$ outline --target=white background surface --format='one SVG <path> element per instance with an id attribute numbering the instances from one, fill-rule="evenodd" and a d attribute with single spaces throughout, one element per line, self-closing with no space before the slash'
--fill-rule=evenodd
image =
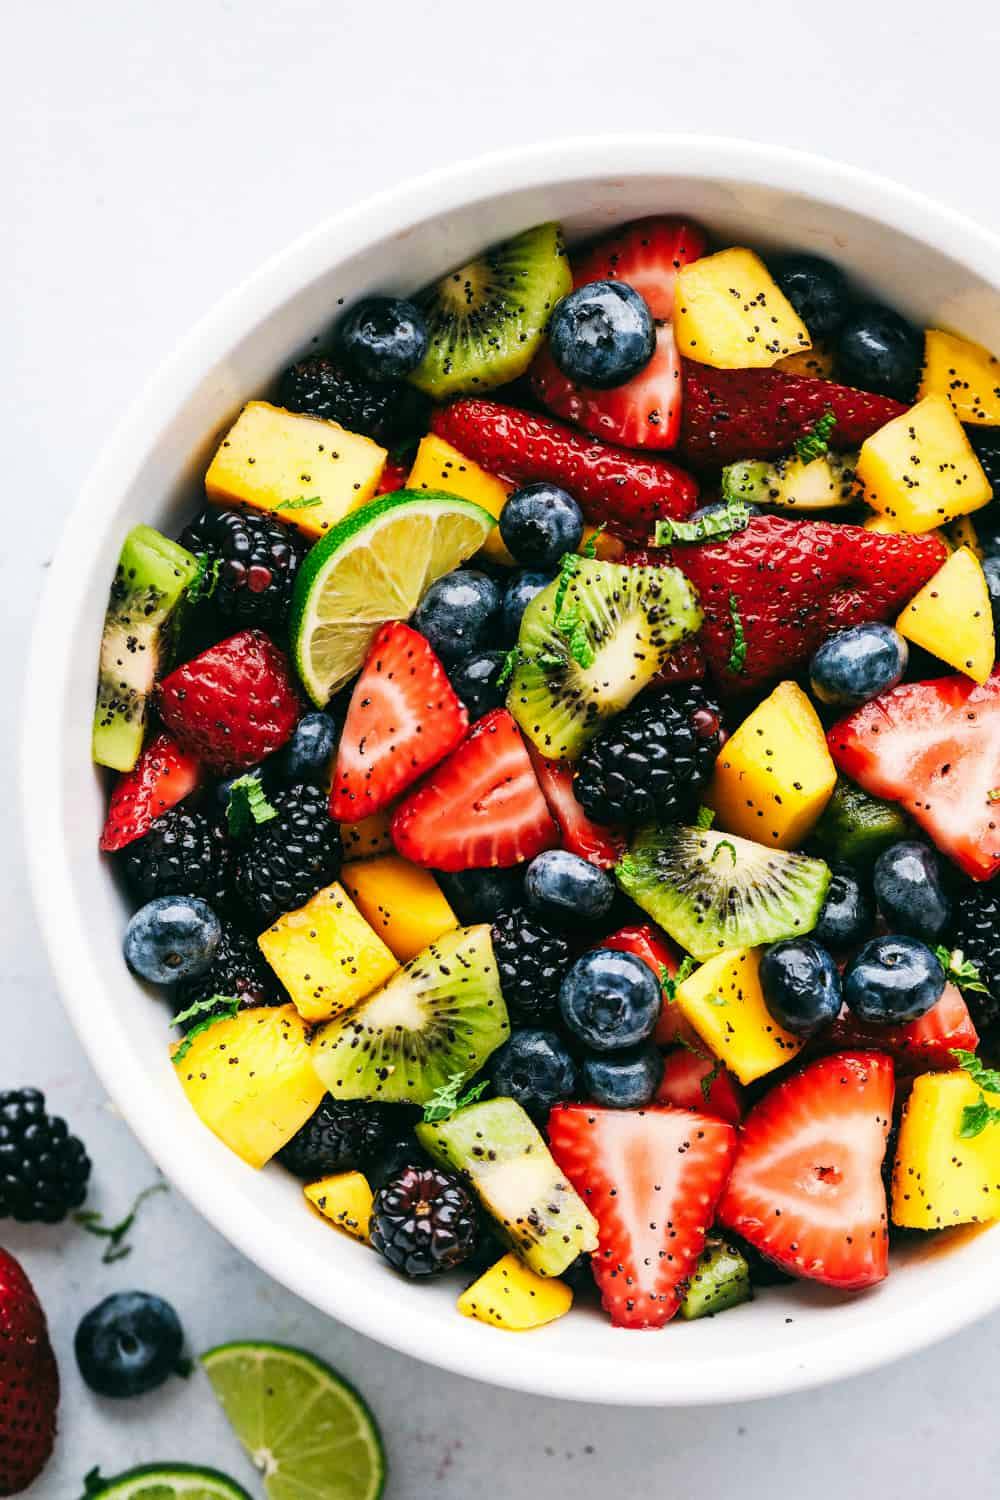
<path id="1" fill-rule="evenodd" d="M 0 1087 L 37 1083 L 86 1139 L 96 1163 L 91 1203 L 117 1218 L 156 1172 L 107 1106 L 60 1009 L 28 904 L 14 814 L 20 671 L 35 599 L 64 514 L 122 404 L 187 327 L 262 259 L 332 210 L 421 170 L 499 146 L 571 133 L 636 128 L 703 130 L 808 147 L 888 173 L 1000 228 L 996 191 L 998 11 L 979 0 L 935 18 L 913 3 L 763 4 L 525 0 L 352 3 L 336 0 L 21 0 L 6 14 L 0 71 L 4 228 L 0 239 L 3 585 L 0 590 L 5 716 L 0 748 L 6 851 L 0 893 Z M 58 1455 L 31 1495 L 76 1500 L 85 1470 L 167 1458 L 215 1463 L 261 1494 L 198 1376 L 134 1403 L 102 1403 L 81 1386 L 72 1357 L 72 1334 L 81 1313 L 110 1291 L 139 1285 L 175 1302 L 196 1351 L 227 1338 L 270 1335 L 321 1352 L 363 1389 L 383 1423 L 391 1463 L 390 1500 L 465 1500 L 478 1489 L 499 1500 L 541 1490 L 587 1500 L 660 1494 L 672 1500 L 875 1497 L 884 1500 L 997 1493 L 997 1317 L 929 1353 L 824 1392 L 714 1410 L 633 1413 L 534 1400 L 467 1383 L 383 1350 L 317 1315 L 256 1272 L 171 1194 L 159 1194 L 144 1209 L 129 1260 L 104 1268 L 99 1242 L 71 1228 L 35 1232 L 0 1225 L 0 1241 L 23 1258 L 48 1307 L 64 1378 Z"/>

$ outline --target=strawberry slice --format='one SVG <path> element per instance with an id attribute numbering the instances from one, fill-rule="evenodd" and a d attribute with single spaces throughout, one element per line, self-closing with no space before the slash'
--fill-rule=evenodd
<path id="1" fill-rule="evenodd" d="M 955 1069 L 956 1063 L 952 1049 L 977 1050 L 979 1038 L 966 1003 L 957 985 L 949 982 L 935 1005 L 922 1018 L 896 1027 L 862 1022 L 845 1007 L 838 1018 L 816 1038 L 823 1051 L 869 1049 L 888 1053 L 895 1061 L 899 1072 L 906 1073 Z"/>
<path id="2" fill-rule="evenodd" d="M 561 759 L 549 759 L 543 756 L 532 743 L 527 743 L 527 749 L 546 803 L 561 832 L 563 848 L 603 868 L 611 869 L 626 852 L 627 838 L 624 829 L 597 824 L 588 818 L 576 797 L 573 788 L 574 771 L 571 763 Z"/>
<path id="3" fill-rule="evenodd" d="M 46 1466 L 53 1449 L 60 1392 L 59 1371 L 50 1339 L 46 1317 L 30 1280 L 14 1256 L 0 1248 L 0 1496 L 12 1496 L 26 1490 Z"/>
<path id="4" fill-rule="evenodd" d="M 382 472 L 376 492 L 377 495 L 392 493 L 405 487 L 407 478 L 412 466 L 412 459 L 402 463 L 390 456 L 387 460 Z"/>
<path id="5" fill-rule="evenodd" d="M 726 1069 L 701 1044 L 696 1048 L 689 1046 L 676 1048 L 665 1055 L 662 1079 L 655 1097 L 656 1102 L 709 1115 L 738 1126 L 743 1117 L 742 1097 L 738 1083 Z"/>
<path id="6" fill-rule="evenodd" d="M 597 1218 L 600 1242 L 591 1262 L 604 1306 L 616 1326 L 634 1328 L 662 1327 L 676 1312 L 685 1281 L 695 1267 L 736 1153 L 736 1134 L 731 1125 L 703 1114 L 656 1106 L 639 1111 L 610 1109 L 584 1105 L 560 1105 L 552 1110 L 547 1128 L 553 1157 Z"/>
<path id="7" fill-rule="evenodd" d="M 594 243 L 580 254 L 574 254 L 574 287 L 598 280 L 620 280 L 628 284 L 643 297 L 655 319 L 669 321 L 673 316 L 676 275 L 681 266 L 701 258 L 706 248 L 706 236 L 701 227 L 680 217 L 656 216 L 628 223 Z"/>
<path id="8" fill-rule="evenodd" d="M 160 733 L 145 749 L 132 770 L 119 776 L 112 791 L 106 820 L 100 841 L 100 848 L 107 853 L 120 850 L 146 833 L 155 820 L 194 791 L 201 781 L 201 763 L 197 757 L 184 749 L 167 733 Z"/>
<path id="9" fill-rule="evenodd" d="M 392 818 L 391 835 L 398 852 L 413 863 L 451 872 L 473 868 L 510 867 L 559 844 L 558 830 L 550 814 L 516 724 L 506 709 L 493 709 L 478 721 L 465 739 L 397 809 Z"/>
<path id="10" fill-rule="evenodd" d="M 704 617 L 699 639 L 715 678 L 732 691 L 747 690 L 778 675 L 791 676 L 828 636 L 853 624 L 894 618 L 901 608 L 936 571 L 947 555 L 944 543 L 933 535 L 880 534 L 852 525 L 760 515 L 724 542 L 673 547 L 672 560 L 698 589 Z M 739 649 L 737 626 L 741 629 L 745 654 Z"/>
<path id="11" fill-rule="evenodd" d="M 681 422 L 681 381 L 680 360 L 671 324 L 662 324 L 657 327 L 655 351 L 647 365 L 629 381 L 608 390 L 574 384 L 556 365 L 547 343 L 542 346 L 531 367 L 530 375 L 533 393 L 553 413 L 597 437 L 628 448 L 670 449 L 677 443 Z"/>
<path id="12" fill-rule="evenodd" d="M 662 1047 L 681 1045 L 702 1047 L 701 1040 L 672 1001 L 672 991 L 668 982 L 676 975 L 679 965 L 678 955 L 670 940 L 657 928 L 650 924 L 637 924 L 624 927 L 608 937 L 603 938 L 597 946 L 631 953 L 643 960 L 652 970 L 664 991 L 664 1003 L 654 1036 L 656 1043 Z"/>
<path id="13" fill-rule="evenodd" d="M 391 621 L 377 631 L 352 694 L 336 758 L 330 793 L 330 815 L 338 821 L 354 823 L 381 811 L 460 743 L 468 728 L 468 713 L 454 690 L 438 657 L 424 637 L 401 621 Z"/>
<path id="14" fill-rule="evenodd" d="M 982 686 L 963 675 L 897 686 L 839 721 L 829 732 L 828 742 L 835 764 L 871 795 L 900 803 L 938 847 L 975 880 L 987 880 L 1000 873 L 1000 802 L 995 798 L 1000 785 L 1000 671 L 998 667 Z"/>
<path id="15" fill-rule="evenodd" d="M 161 718 L 183 747 L 217 771 L 246 770 L 286 743 L 298 720 L 301 706 L 287 658 L 261 630 L 245 630 L 216 644 L 188 662 L 174 669 L 159 685 L 158 701 Z"/>
<path id="16" fill-rule="evenodd" d="M 623 451 L 535 413 L 483 399 L 464 399 L 437 410 L 432 421 L 433 431 L 492 473 L 516 484 L 545 480 L 562 486 L 576 498 L 588 522 L 605 525 L 620 538 L 641 543 L 649 539 L 658 518 L 684 519 L 697 504 L 698 485 L 691 475 L 666 459 Z"/>
<path id="17" fill-rule="evenodd" d="M 719 1221 L 788 1273 L 845 1290 L 860 1289 L 882 1280 L 888 1273 L 887 1207 L 881 1168 L 892 1117 L 894 1087 L 893 1062 L 885 1054 L 847 1051 L 818 1060 L 778 1084 L 755 1105 L 744 1122 L 739 1153 L 719 1209 Z"/>
<path id="18" fill-rule="evenodd" d="M 831 441 L 836 449 L 853 449 L 907 408 L 894 400 L 822 379 L 800 376 L 773 369 L 723 370 L 682 359 L 682 419 L 678 450 L 686 460 L 699 466 L 721 466 L 741 459 L 778 457 L 790 451 L 796 439 L 806 434 L 829 409 L 837 418 Z"/>

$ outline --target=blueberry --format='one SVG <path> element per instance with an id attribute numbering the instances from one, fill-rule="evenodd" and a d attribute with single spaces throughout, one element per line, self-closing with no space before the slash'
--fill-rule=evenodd
<path id="1" fill-rule="evenodd" d="M 484 572 L 471 569 L 460 569 L 445 575 L 431 585 L 412 618 L 412 626 L 421 632 L 444 663 L 450 664 L 487 645 L 491 636 L 495 635 L 502 598 L 500 588 L 496 581 Z"/>
<path id="2" fill-rule="evenodd" d="M 966 424 L 965 431 L 993 491 L 994 500 L 975 513 L 974 524 L 980 544 L 988 556 L 1000 550 L 1000 428 L 978 424 Z"/>
<path id="3" fill-rule="evenodd" d="M 523 899 L 523 868 L 471 869 L 460 872 L 434 872 L 449 904 L 463 924 L 491 922 L 503 911 L 519 905 Z"/>
<path id="4" fill-rule="evenodd" d="M 558 927 L 587 927 L 606 915 L 614 900 L 616 887 L 611 874 L 577 855 L 559 849 L 547 851 L 537 856 L 528 867 L 525 879 L 525 892 L 529 903 L 541 917 Z"/>
<path id="5" fill-rule="evenodd" d="M 335 335 L 335 341 L 346 360 L 366 379 L 377 382 L 400 378 L 410 373 L 422 360 L 428 345 L 428 334 L 425 320 L 419 309 L 406 299 L 373 295 L 358 302 L 340 320 Z"/>
<path id="6" fill-rule="evenodd" d="M 911 937 L 891 935 L 874 939 L 865 945 L 848 966 L 843 977 L 844 998 L 855 1015 L 865 1022 L 896 1024 L 918 1019 L 929 1011 L 941 996 L 947 979 L 944 970 L 934 953 L 923 943 Z"/>
<path id="7" fill-rule="evenodd" d="M 196 978 L 206 973 L 212 963 L 222 935 L 220 920 L 205 901 L 198 897 L 167 896 L 155 898 L 139 909 L 129 921 L 123 940 L 124 957 L 131 970 L 151 983 L 165 985 Z"/>
<path id="8" fill-rule="evenodd" d="M 517 573 L 509 584 L 504 594 L 502 604 L 502 626 L 504 637 L 509 644 L 513 645 L 517 640 L 524 611 L 533 598 L 552 581 L 553 575 L 535 570 L 527 570 Z"/>
<path id="9" fill-rule="evenodd" d="M 851 627 L 832 636 L 816 650 L 810 664 L 810 681 L 813 692 L 824 703 L 849 706 L 860 705 L 897 684 L 906 670 L 908 659 L 908 645 L 895 629 L 885 624 L 870 623 Z"/>
<path id="10" fill-rule="evenodd" d="M 531 1114 L 545 1113 L 555 1104 L 572 1096 L 576 1088 L 577 1072 L 575 1062 L 560 1037 L 553 1031 L 537 1029 L 518 1031 L 493 1056 L 490 1066 L 493 1088 L 497 1095 L 512 1098 Z"/>
<path id="11" fill-rule="evenodd" d="M 923 334 L 890 308 L 874 304 L 856 308 L 841 329 L 837 344 L 838 374 L 844 383 L 906 402 L 913 400 L 923 357 Z"/>
<path id="12" fill-rule="evenodd" d="M 634 955 L 616 950 L 599 948 L 583 954 L 566 973 L 560 989 L 559 1006 L 564 1023 L 575 1037 L 594 1050 L 603 1053 L 628 1049 L 648 1039 L 655 1030 L 662 1006 L 662 991 L 650 967 Z"/>
<path id="13" fill-rule="evenodd" d="M 310 782 L 322 786 L 328 785 L 330 766 L 339 738 L 339 728 L 337 722 L 330 714 L 316 711 L 305 714 L 299 721 L 290 739 L 279 753 L 274 756 L 271 765 L 281 780 L 286 783 Z"/>
<path id="14" fill-rule="evenodd" d="M 985 557 L 983 564 L 983 571 L 989 594 L 995 629 L 1000 634 L 1000 553 Z"/>
<path id="15" fill-rule="evenodd" d="M 166 1301 L 144 1292 L 134 1291 L 113 1294 L 89 1311 L 80 1322 L 75 1335 L 75 1354 L 81 1374 L 87 1385 L 99 1395 L 116 1398 L 137 1396 L 155 1389 L 181 1366 L 183 1332 L 175 1311 Z"/>
<path id="16" fill-rule="evenodd" d="M 664 1064 L 662 1055 L 654 1045 L 647 1044 L 612 1056 L 593 1056 L 585 1058 L 581 1064 L 581 1083 L 585 1097 L 593 1103 L 612 1108 L 633 1109 L 643 1107 L 652 1101 L 661 1082 Z"/>
<path id="17" fill-rule="evenodd" d="M 775 943 L 765 950 L 760 963 L 759 977 L 767 1008 L 774 1021 L 797 1036 L 808 1037 L 830 1024 L 839 1014 L 842 1001 L 840 974 L 830 954 L 811 938 L 797 938 Z"/>
<path id="18" fill-rule="evenodd" d="M 874 920 L 873 906 L 855 872 L 850 867 L 841 866 L 834 868 L 823 907 L 811 937 L 818 943 L 835 953 L 843 953 L 856 947 L 869 936 Z"/>
<path id="19" fill-rule="evenodd" d="M 554 568 L 564 554 L 577 552 L 583 533 L 583 515 L 575 500 L 565 490 L 545 482 L 538 482 L 522 487 L 511 494 L 504 505 L 499 520 L 500 535 L 507 548 L 520 564 L 538 568 Z"/>
<path id="20" fill-rule="evenodd" d="M 902 841 L 891 846 L 880 855 L 874 866 L 873 885 L 876 903 L 889 926 L 895 931 L 930 942 L 940 937 L 951 917 L 951 901 L 944 888 L 939 862 L 935 854 L 927 845 L 914 841 Z"/>
<path id="21" fill-rule="evenodd" d="M 471 720 L 477 720 L 490 710 L 503 704 L 506 697 L 506 685 L 498 686 L 498 679 L 502 675 L 506 661 L 506 653 L 502 651 L 479 651 L 463 658 L 449 673 L 453 688 L 467 709 Z"/>
<path id="22" fill-rule="evenodd" d="M 571 381 L 594 388 L 605 389 L 626 383 L 649 362 L 655 349 L 656 333 L 654 321 L 645 300 L 631 287 L 619 281 L 596 281 L 576 289 L 557 304 L 549 326 L 550 350 L 556 365 Z"/>
<path id="23" fill-rule="evenodd" d="M 769 267 L 776 282 L 804 323 L 813 339 L 829 339 L 838 331 L 847 316 L 850 300 L 846 278 L 838 267 L 822 257 L 806 253 L 792 253 L 776 258 Z"/>

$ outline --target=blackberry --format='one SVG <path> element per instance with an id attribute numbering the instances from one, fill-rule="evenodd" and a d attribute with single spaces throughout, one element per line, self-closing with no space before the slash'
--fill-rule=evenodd
<path id="1" fill-rule="evenodd" d="M 307 548 L 294 531 L 275 518 L 254 512 L 208 507 L 182 532 L 181 543 L 215 570 L 215 580 L 211 588 L 211 602 L 219 614 L 240 624 L 257 626 L 283 622 L 288 610 L 296 572 Z"/>
<path id="2" fill-rule="evenodd" d="M 519 906 L 500 913 L 492 925 L 492 941 L 503 995 L 511 1021 L 515 1025 L 540 1026 L 558 1018 L 558 1000 L 560 985 L 571 960 L 570 945 L 564 936 L 548 928 L 531 911 Z"/>
<path id="3" fill-rule="evenodd" d="M 384 1108 L 376 1104 L 335 1101 L 327 1095 L 310 1118 L 277 1154 L 277 1160 L 298 1178 L 307 1181 L 314 1181 L 329 1174 L 365 1167 L 378 1156 L 386 1136 L 386 1116 Z"/>
<path id="4" fill-rule="evenodd" d="M 125 873 L 131 887 L 145 902 L 159 896 L 183 895 L 202 896 L 217 908 L 225 908 L 231 893 L 231 866 L 230 847 L 222 829 L 198 812 L 174 808 L 157 818 L 147 833 L 126 847 L 122 857 Z"/>
<path id="5" fill-rule="evenodd" d="M 234 927 L 224 925 L 221 939 L 211 966 L 205 974 L 178 987 L 176 1011 L 185 1010 L 214 996 L 240 999 L 240 1009 L 264 1006 L 277 1006 L 287 1002 L 288 997 L 270 967 L 263 959 L 255 941 Z M 192 1020 L 191 1025 L 211 1013 L 206 1011 Z"/>
<path id="6" fill-rule="evenodd" d="M 294 784 L 274 794 L 270 800 L 278 815 L 265 822 L 255 824 L 236 849 L 235 880 L 237 892 L 249 908 L 265 923 L 299 907 L 336 878 L 340 871 L 342 854 L 339 825 L 330 819 L 327 794 L 319 787 L 305 782 Z"/>
<path id="7" fill-rule="evenodd" d="M 72 1210 L 80 1207 L 86 1195 L 91 1163 L 83 1144 L 69 1133 L 64 1119 L 46 1114 L 44 1095 L 35 1088 L 0 1091 L 0 1218 L 10 1217 L 21 1222 L 59 1223 Z"/>
<path id="8" fill-rule="evenodd" d="M 967 882 L 954 893 L 950 943 L 977 966 L 981 983 L 986 986 L 988 994 L 965 988 L 963 995 L 977 1030 L 982 1034 L 996 1028 L 1000 1019 L 1000 887 L 997 882 L 975 883 Z"/>
<path id="9" fill-rule="evenodd" d="M 372 383 L 322 355 L 314 355 L 297 362 L 282 374 L 278 396 L 280 405 L 294 412 L 306 413 L 337 422 L 350 431 L 361 433 L 390 449 L 427 430 L 430 407 L 428 398 L 407 382 L 400 380 Z"/>
<path id="10" fill-rule="evenodd" d="M 479 1227 L 476 1208 L 468 1189 L 459 1177 L 435 1167 L 407 1166 L 379 1190 L 374 1199 L 371 1224 L 371 1243 L 394 1268 L 411 1277 L 427 1276 L 457 1267 L 472 1255 L 478 1245 Z"/>
<path id="11" fill-rule="evenodd" d="M 698 794 L 708 779 L 721 744 L 719 708 L 699 686 L 688 686 L 671 689 L 653 700 L 642 702 L 614 720 L 582 751 L 573 790 L 588 816 L 598 822 L 635 824 L 653 820 L 677 822 L 692 811 Z"/>

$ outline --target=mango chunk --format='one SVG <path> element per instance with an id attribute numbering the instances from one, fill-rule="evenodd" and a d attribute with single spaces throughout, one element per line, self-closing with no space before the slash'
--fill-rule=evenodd
<path id="1" fill-rule="evenodd" d="M 821 340 L 813 343 L 810 350 L 792 354 L 776 362 L 775 368 L 786 373 L 813 378 L 822 378 L 833 379 L 835 372 L 835 358 L 832 346 L 827 342 Z"/>
<path id="2" fill-rule="evenodd" d="M 945 397 L 930 394 L 906 412 L 883 426 L 862 444 L 855 472 L 868 506 L 898 523 L 898 529 L 918 534 L 929 531 L 962 514 L 970 513 L 989 503 L 992 488 L 962 426 Z"/>
<path id="3" fill-rule="evenodd" d="M 394 848 L 390 831 L 392 811 L 388 810 L 370 815 L 356 823 L 340 825 L 340 834 L 345 856 L 349 859 L 358 859 L 391 852 Z"/>
<path id="4" fill-rule="evenodd" d="M 363 916 L 401 963 L 405 963 L 442 935 L 458 926 L 458 921 L 430 871 L 414 865 L 393 853 L 343 866 L 341 880 Z"/>
<path id="5" fill-rule="evenodd" d="M 571 1309 L 573 1298 L 571 1289 L 558 1279 L 538 1276 L 513 1254 L 508 1254 L 491 1267 L 459 1297 L 457 1307 L 462 1315 L 499 1327 L 515 1331 L 525 1331 L 542 1326 L 559 1318 Z"/>
<path id="6" fill-rule="evenodd" d="M 829 752 L 823 727 L 808 697 L 794 682 L 784 681 L 741 724 L 721 750 L 705 800 L 717 811 L 719 828 L 784 850 L 799 847 L 820 817 L 836 785 L 836 769 Z"/>
<path id="7" fill-rule="evenodd" d="M 249 402 L 223 439 L 206 474 L 205 484 L 208 500 L 221 505 L 241 504 L 263 512 L 277 512 L 280 519 L 296 526 L 305 536 L 320 537 L 353 509 L 374 497 L 388 452 L 365 436 L 348 432 L 337 423 L 304 414 L 293 413 L 265 402 Z"/>
<path id="8" fill-rule="evenodd" d="M 1000 424 L 1000 362 L 983 346 L 942 330 L 930 329 L 925 332 L 924 366 L 919 391 L 921 397 L 932 394 L 947 398 L 958 418 L 964 422 L 993 425 Z"/>
<path id="9" fill-rule="evenodd" d="M 365 1176 L 356 1170 L 326 1177 L 304 1187 L 305 1197 L 318 1212 L 336 1226 L 366 1244 L 370 1243 L 369 1230 L 373 1201 L 372 1190 Z"/>
<path id="10" fill-rule="evenodd" d="M 990 675 L 994 665 L 996 646 L 990 596 L 981 564 L 969 547 L 961 547 L 950 555 L 934 576 L 924 585 L 898 617 L 896 627 L 903 636 L 982 685 Z"/>
<path id="11" fill-rule="evenodd" d="M 965 1071 L 926 1073 L 917 1077 L 903 1113 L 892 1177 L 892 1219 L 898 1226 L 919 1229 L 937 1229 L 968 1222 L 984 1222 L 1000 1217 L 1000 1124 L 987 1124 L 979 1134 L 963 1138 L 961 1134 L 964 1110 L 978 1105 L 982 1091 Z M 992 1108 L 1000 1108 L 1000 1095 L 985 1092 L 982 1096 Z"/>
<path id="12" fill-rule="evenodd" d="M 460 453 L 455 447 L 433 433 L 422 438 L 406 482 L 407 488 L 437 490 L 469 500 L 481 506 L 498 519 L 512 487 Z M 513 566 L 516 562 L 501 539 L 498 528 L 493 528 L 481 550 L 482 554 L 502 564 Z"/>
<path id="13" fill-rule="evenodd" d="M 944 534 L 947 545 L 953 550 L 966 546 L 980 562 L 984 559 L 984 554 L 975 524 L 969 516 L 963 515 L 950 524 Z"/>
<path id="14" fill-rule="evenodd" d="M 706 961 L 676 988 L 675 1003 L 706 1045 L 742 1083 L 747 1084 L 787 1062 L 801 1050 L 804 1041 L 781 1028 L 768 1012 L 759 981 L 759 948 L 729 949 Z"/>
<path id="15" fill-rule="evenodd" d="M 185 1043 L 179 1041 L 174 1049 L 176 1073 L 188 1099 L 205 1125 L 227 1146 L 252 1167 L 261 1168 L 314 1114 L 326 1092 L 313 1067 L 307 1029 L 293 1005 L 245 1009 L 232 1018 L 222 1019 L 194 1037 L 189 1050 L 177 1058 Z"/>
<path id="16" fill-rule="evenodd" d="M 807 329 L 758 256 L 746 248 L 731 248 L 682 266 L 676 280 L 674 326 L 678 349 L 688 358 L 718 368 L 770 367 L 792 354 L 809 350 L 812 344 Z"/>
<path id="17" fill-rule="evenodd" d="M 310 1022 L 327 1020 L 354 1006 L 382 984 L 397 970 L 395 956 L 357 909 L 341 885 L 336 882 L 322 890 L 300 909 L 285 914 L 257 938 L 259 948 L 289 993 L 301 1017 Z"/>

